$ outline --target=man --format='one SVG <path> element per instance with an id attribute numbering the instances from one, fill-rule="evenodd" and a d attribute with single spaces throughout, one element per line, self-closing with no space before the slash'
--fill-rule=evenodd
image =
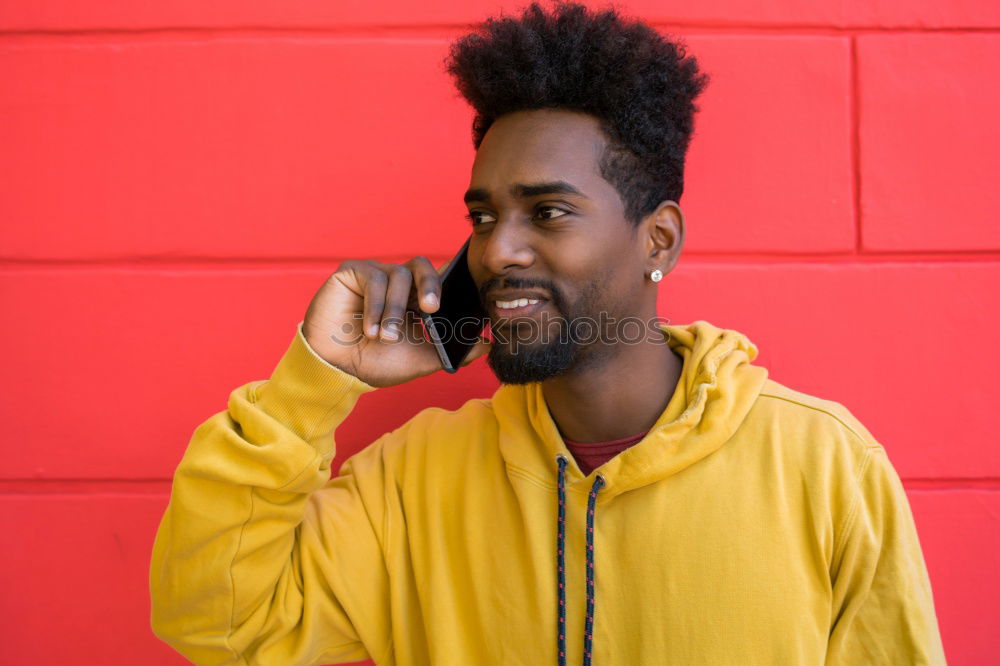
<path id="1" fill-rule="evenodd" d="M 517 19 L 493 20 L 453 45 L 448 70 L 477 113 L 472 134 L 477 151 L 467 194 L 471 238 L 467 264 L 490 315 L 492 338 L 481 340 L 468 360 L 484 355 L 503 385 L 490 399 L 469 400 L 459 410 L 426 409 L 347 460 L 332 481 L 333 434 L 363 394 L 441 369 L 412 312 L 438 309 L 439 273 L 422 257 L 400 266 L 368 261 L 345 261 L 317 292 L 289 348 L 268 380 L 252 382 L 233 391 L 226 409 L 198 427 L 175 474 L 171 500 L 156 538 L 151 565 L 152 622 L 155 633 L 197 664 L 318 664 L 371 658 L 381 664 L 838 664 L 944 664 L 927 571 L 904 490 L 884 450 L 843 405 L 787 389 L 754 364 L 758 348 L 743 334 L 699 320 L 687 326 L 657 325 L 626 341 L 624 321 L 655 322 L 658 281 L 677 263 L 686 231 L 679 201 L 696 99 L 708 80 L 692 57 L 645 25 L 567 3 L 548 14 L 534 3 Z"/>

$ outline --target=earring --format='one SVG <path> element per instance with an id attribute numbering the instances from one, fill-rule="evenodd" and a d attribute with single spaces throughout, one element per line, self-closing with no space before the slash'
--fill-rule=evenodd
<path id="1" fill-rule="evenodd" d="M 652 282 L 656 283 L 660 281 L 663 277 L 663 273 L 658 269 L 655 269 L 650 272 L 649 276 Z"/>

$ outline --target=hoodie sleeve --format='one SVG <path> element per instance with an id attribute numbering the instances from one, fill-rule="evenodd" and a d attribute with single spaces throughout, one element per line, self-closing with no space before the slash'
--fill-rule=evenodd
<path id="1" fill-rule="evenodd" d="M 834 555 L 832 571 L 833 621 L 828 646 L 827 665 L 848 666 L 859 664 L 884 665 L 942 665 L 946 663 L 938 627 L 930 582 L 910 507 L 903 486 L 883 447 L 869 444 L 864 460 L 853 505 L 848 517 L 842 540 Z"/>
<path id="2" fill-rule="evenodd" d="M 155 537 L 150 570 L 151 622 L 154 633 L 195 664 L 278 664 L 286 666 L 382 658 L 390 646 L 388 576 L 382 551 L 381 438 L 343 464 L 339 476 L 330 480 L 330 466 L 335 453 L 334 430 L 348 416 L 361 394 L 376 389 L 321 359 L 306 343 L 300 324 L 295 338 L 267 381 L 251 382 L 231 392 L 227 408 L 198 426 L 174 475 L 170 500 Z"/>

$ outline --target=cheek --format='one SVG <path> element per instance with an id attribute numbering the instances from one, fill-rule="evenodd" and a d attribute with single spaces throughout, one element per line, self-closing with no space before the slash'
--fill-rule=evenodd
<path id="1" fill-rule="evenodd" d="M 626 251 L 615 254 L 609 253 L 600 273 L 593 276 L 593 283 L 596 289 L 595 294 L 596 301 L 601 304 L 602 308 L 610 312 L 621 313 L 631 312 L 635 309 L 637 300 L 642 292 L 643 280 L 642 268 L 635 265 L 632 254 Z"/>

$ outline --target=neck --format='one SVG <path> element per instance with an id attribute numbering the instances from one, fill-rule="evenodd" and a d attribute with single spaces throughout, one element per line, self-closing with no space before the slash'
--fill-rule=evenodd
<path id="1" fill-rule="evenodd" d="M 563 436 L 573 441 L 592 442 L 621 439 L 649 430 L 666 408 L 676 389 L 683 367 L 683 359 L 664 342 L 644 342 L 637 344 L 618 344 L 607 354 L 593 363 L 580 363 L 581 367 L 542 383 L 543 394 L 551 415 Z"/>

